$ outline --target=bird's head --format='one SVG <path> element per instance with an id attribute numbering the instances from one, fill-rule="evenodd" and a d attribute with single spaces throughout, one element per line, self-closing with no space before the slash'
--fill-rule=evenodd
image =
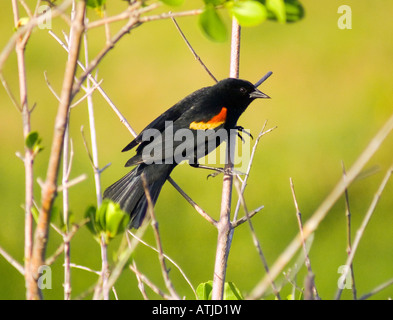
<path id="1" fill-rule="evenodd" d="M 245 111 L 248 106 L 253 100 L 261 98 L 264 99 L 270 98 L 269 96 L 257 89 L 255 85 L 248 81 L 234 78 L 228 78 L 218 82 L 215 86 L 217 87 L 219 93 L 224 101 L 225 105 L 228 109 L 228 111 L 232 111 L 238 117 Z"/>

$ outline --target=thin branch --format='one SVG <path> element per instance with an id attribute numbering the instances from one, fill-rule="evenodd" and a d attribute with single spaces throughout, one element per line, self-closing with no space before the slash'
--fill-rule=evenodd
<path id="1" fill-rule="evenodd" d="M 113 269 L 109 277 L 107 284 L 108 287 L 113 287 L 115 283 L 119 277 L 122 271 L 128 262 L 131 255 L 134 251 L 139 243 L 137 239 L 132 239 L 131 243 L 129 243 L 128 247 L 122 252 L 119 255 L 119 260 Z M 144 223 L 137 231 L 137 236 L 140 238 L 146 232 L 148 225 L 148 223 Z"/>
<path id="2" fill-rule="evenodd" d="M 233 221 L 231 222 L 232 226 L 233 229 L 244 223 L 248 221 L 248 218 L 251 218 L 255 215 L 261 210 L 265 207 L 263 205 L 259 207 L 248 213 L 248 217 L 247 216 L 243 216 L 243 217 L 235 221 Z"/>
<path id="3" fill-rule="evenodd" d="M 88 176 L 85 174 L 83 174 L 79 176 L 59 186 L 58 185 L 57 192 L 62 192 L 66 187 L 67 189 L 87 179 Z"/>
<path id="4" fill-rule="evenodd" d="M 167 255 L 165 254 L 163 254 L 165 258 L 169 260 L 179 271 L 182 275 L 185 280 L 188 284 L 195 295 L 196 298 L 197 296 L 196 292 L 191 282 L 187 277 L 183 270 L 181 268 L 176 262 Z M 144 241 L 140 238 L 139 238 L 129 230 L 128 231 L 128 232 L 131 236 L 135 238 L 141 243 L 153 250 L 159 253 L 158 249 L 155 248 Z"/>
<path id="5" fill-rule="evenodd" d="M 2 255 L 6 261 L 10 263 L 19 273 L 23 275 L 25 274 L 25 270 L 23 266 L 18 262 L 10 255 L 1 247 L 0 248 L 0 255 Z"/>
<path id="6" fill-rule="evenodd" d="M 149 299 L 145 290 L 144 284 L 141 278 L 140 274 L 141 274 L 138 270 L 136 266 L 135 259 L 133 262 L 133 268 L 134 270 L 130 269 L 135 273 L 138 283 L 138 287 L 142 295 L 145 300 L 149 300 Z"/>
<path id="7" fill-rule="evenodd" d="M 216 226 L 218 222 L 207 213 L 197 204 L 181 189 L 171 177 L 169 177 L 168 180 L 179 193 L 181 194 L 202 217 L 214 226 Z"/>
<path id="8" fill-rule="evenodd" d="M 74 268 L 90 272 L 95 274 L 99 276 L 101 273 L 102 272 L 98 271 L 92 269 L 85 266 L 78 265 L 74 263 L 70 263 L 70 265 L 73 269 Z"/>
<path id="9" fill-rule="evenodd" d="M 0 79 L 3 85 L 3 86 L 7 93 L 9 97 L 13 104 L 19 112 L 22 112 L 22 109 L 9 87 L 5 79 L 1 73 L 0 74 Z"/>
<path id="10" fill-rule="evenodd" d="M 181 36 L 192 53 L 197 61 L 199 62 L 211 78 L 217 83 L 218 81 L 210 71 L 195 51 L 185 36 L 174 17 L 172 16 L 171 18 Z"/>
<path id="11" fill-rule="evenodd" d="M 311 295 L 307 297 L 313 300 L 315 299 L 319 300 L 320 299 L 315 285 L 314 278 L 314 274 L 311 267 L 311 263 L 309 257 L 303 232 L 303 225 L 301 215 L 298 204 L 292 178 L 290 178 L 290 185 L 293 198 L 296 211 L 296 215 L 298 223 L 299 230 L 302 240 L 302 245 L 304 252 L 305 259 L 305 263 L 308 273 L 307 277 L 308 287 L 312 290 L 310 290 L 306 292 L 311 292 Z"/>
<path id="12" fill-rule="evenodd" d="M 352 237 L 351 232 L 351 212 L 350 208 L 349 199 L 348 188 L 346 188 L 344 193 L 345 199 L 345 212 L 347 223 L 347 254 L 350 255 L 352 250 L 352 246 L 351 241 Z M 350 266 L 351 270 L 352 290 L 354 300 L 357 300 L 357 292 L 355 282 L 353 263 L 352 262 Z M 344 164 L 344 162 L 342 162 L 343 175 L 343 179 L 347 178 L 346 177 L 346 172 Z"/>
<path id="13" fill-rule="evenodd" d="M 392 278 L 380 285 L 375 288 L 370 292 L 366 294 L 365 294 L 359 298 L 359 300 L 363 300 L 367 299 L 372 296 L 378 293 L 388 287 L 392 285 L 393 283 L 393 278 Z"/>
<path id="14" fill-rule="evenodd" d="M 140 18 L 139 21 L 141 23 L 153 21 L 158 20 L 173 18 L 191 16 L 195 16 L 201 14 L 203 11 L 203 9 L 196 9 L 192 10 L 180 12 L 176 12 L 172 13 L 173 12 L 164 13 L 156 15 L 145 16 Z"/>
<path id="15" fill-rule="evenodd" d="M 249 225 L 251 234 L 253 241 L 254 245 L 256 248 L 262 262 L 264 268 L 267 275 L 268 277 L 270 274 L 268 264 L 266 259 L 263 253 L 262 248 L 259 241 L 254 228 L 244 199 L 244 195 L 242 194 L 239 180 L 237 176 L 236 177 L 234 181 L 235 189 L 236 189 L 241 203 L 245 212 L 245 215 Z M 273 292 L 276 297 L 276 299 L 281 300 L 281 298 L 273 279 L 271 279 L 271 284 Z"/>
<path id="16" fill-rule="evenodd" d="M 171 295 L 171 299 L 175 299 L 179 300 L 180 298 L 176 292 L 171 281 L 169 277 L 169 272 L 166 266 L 164 252 L 163 254 L 162 244 L 158 228 L 158 223 L 155 216 L 154 210 L 154 206 L 151 198 L 146 179 L 146 178 L 143 172 L 141 176 L 144 190 L 148 205 L 148 209 L 147 210 L 151 218 L 151 225 L 152 225 L 156 241 L 158 254 L 162 272 L 163 277 L 167 288 Z"/>
<path id="17" fill-rule="evenodd" d="M 34 192 L 33 188 L 34 174 L 33 170 L 34 158 L 35 157 L 33 151 L 29 148 L 25 147 L 24 163 L 25 169 L 25 225 L 24 234 L 25 238 L 24 249 L 24 254 L 25 272 L 24 270 L 26 289 L 26 295 L 28 299 L 29 297 L 30 282 L 32 278 L 31 269 L 31 265 L 33 242 L 33 219 L 31 211 L 33 206 Z M 15 48 L 17 59 L 19 87 L 20 100 L 19 107 L 21 111 L 23 126 L 23 134 L 25 140 L 30 133 L 31 125 L 30 112 L 28 103 L 27 80 L 25 61 L 25 51 L 27 42 L 31 34 L 31 30 L 29 28 L 24 35 L 21 34 L 16 40 Z M 20 16 L 19 15 L 18 5 L 16 0 L 12 0 L 12 4 L 15 28 L 18 26 Z M 7 88 L 6 84 L 3 80 L 3 84 Z M 9 93 L 12 98 L 13 96 Z"/>
<path id="18" fill-rule="evenodd" d="M 88 111 L 89 116 L 90 136 L 92 152 L 91 159 L 94 172 L 94 177 L 96 193 L 97 203 L 97 207 L 101 205 L 102 201 L 101 186 L 101 172 L 99 169 L 98 152 L 96 132 L 93 101 L 90 93 L 87 97 Z M 87 66 L 89 58 L 88 49 L 87 35 L 85 32 L 84 36 L 85 62 Z M 91 87 L 89 77 L 86 82 L 87 88 L 87 93 L 99 87 L 102 81 L 101 80 L 98 84 L 94 84 L 93 88 L 89 88 Z"/>
<path id="19" fill-rule="evenodd" d="M 130 270 L 134 272 L 139 280 L 143 282 L 152 289 L 155 293 L 159 295 L 163 298 L 167 300 L 171 300 L 172 298 L 172 296 L 168 295 L 151 282 L 145 275 L 139 272 L 135 265 L 133 266 L 130 264 L 129 266 Z"/>
<path id="20" fill-rule="evenodd" d="M 102 287 L 96 286 L 100 289 L 99 290 L 95 292 L 100 292 L 102 289 L 102 295 L 104 300 L 109 300 L 109 293 L 110 287 L 107 285 L 109 276 L 109 271 L 107 255 L 107 245 L 104 234 L 103 236 L 102 234 L 100 240 L 101 256 L 102 266 L 100 275 L 101 277 L 102 283 Z"/>
<path id="21" fill-rule="evenodd" d="M 73 237 L 80 228 L 86 224 L 89 220 L 90 219 L 84 219 L 81 223 L 73 225 L 71 231 L 66 234 L 63 235 L 64 238 L 63 241 L 56 250 L 53 255 L 47 258 L 45 262 L 45 265 L 49 265 L 53 264 L 56 260 L 64 251 L 65 244 L 66 242 L 70 242 Z"/>
<path id="22" fill-rule="evenodd" d="M 352 263 L 359 244 L 361 239 L 368 224 L 373 214 L 381 196 L 381 195 L 385 188 L 390 178 L 393 173 L 393 165 L 387 170 L 387 171 L 377 191 L 376 192 L 368 210 L 363 220 L 361 225 L 357 231 L 353 244 L 351 252 L 348 257 L 345 264 L 347 268 L 345 268 L 341 278 L 346 279 L 349 270 Z M 337 291 L 335 299 L 339 299 L 341 295 L 342 290 L 340 287 Z"/>
<path id="23" fill-rule="evenodd" d="M 246 188 L 248 179 L 250 175 L 251 169 L 254 159 L 257 147 L 260 140 L 264 135 L 269 133 L 278 127 L 276 126 L 271 128 L 265 131 L 264 131 L 266 127 L 267 123 L 267 119 L 262 128 L 255 141 L 251 154 L 249 163 L 246 172 L 244 180 L 242 183 L 241 189 L 241 193 L 244 194 L 245 188 Z M 240 207 L 240 197 L 235 208 L 235 209 L 233 221 L 237 219 L 238 214 Z"/>

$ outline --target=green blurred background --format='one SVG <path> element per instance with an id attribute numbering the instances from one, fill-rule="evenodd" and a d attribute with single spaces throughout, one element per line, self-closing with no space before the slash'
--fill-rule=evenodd
<path id="1" fill-rule="evenodd" d="M 392 112 L 393 46 L 393 2 L 388 0 L 372 1 L 323 1 L 301 0 L 307 13 L 303 20 L 294 24 L 284 25 L 269 21 L 257 27 L 242 29 L 240 77 L 255 82 L 270 69 L 275 73 L 261 88 L 273 99 L 254 102 L 238 122 L 256 136 L 266 119 L 269 127 L 279 127 L 262 139 L 258 149 L 245 195 L 249 210 L 262 205 L 266 207 L 252 220 L 268 263 L 272 264 L 298 231 L 289 179 L 293 178 L 304 222 L 308 219 L 341 177 L 341 160 L 349 168 Z M 212 80 L 193 57 L 170 20 L 164 20 L 144 24 L 121 40 L 100 64 L 98 76 L 105 91 L 137 131 L 184 96 L 200 87 L 212 84 Z M 164 187 L 156 207 L 164 251 L 180 265 L 195 287 L 200 283 L 212 279 L 216 244 L 216 230 L 196 213 L 168 182 Z M 24 148 L 21 117 L 1 87 L 0 128 L 1 145 L 0 170 L 0 245 L 22 264 L 24 239 L 24 166 L 14 154 Z M 60 91 L 67 54 L 44 29 L 33 32 L 26 51 L 29 99 L 30 105 L 37 104 L 32 116 L 32 128 L 41 134 L 45 148 L 36 159 L 34 168 L 35 178 L 45 178 L 57 105 L 44 80 L 44 70 L 55 90 Z M 389 182 L 361 242 L 354 263 L 357 290 L 359 297 L 393 276 L 393 183 Z M 317 288 L 322 299 L 332 299 L 337 289 L 338 268 L 346 262 L 346 226 L 344 201 L 340 199 L 317 229 L 310 253 Z M 102 188 L 108 186 L 127 172 L 123 165 L 130 155 L 119 152 L 132 137 L 97 91 L 93 97 L 95 109 L 100 167 L 113 163 L 102 175 Z M 70 131 L 75 153 L 71 178 L 87 173 L 89 179 L 70 189 L 70 206 L 76 221 L 80 221 L 86 208 L 96 202 L 92 169 L 82 141 L 80 130 L 82 124 L 88 137 L 87 105 L 83 103 L 72 110 Z M 227 281 L 234 281 L 243 293 L 249 292 L 265 273 L 253 244 L 248 225 L 236 229 L 228 264 Z M 393 139 L 391 135 L 367 166 L 374 173 L 356 181 L 349 189 L 354 234 L 360 224 L 376 190 L 393 158 Z M 219 214 L 222 177 L 206 180 L 207 172 L 180 165 L 171 176 L 202 207 L 217 220 Z M 218 79 L 225 78 L 229 72 L 229 43 L 215 43 L 205 39 L 198 26 L 196 17 L 177 19 L 195 50 Z M 100 248 L 86 228 L 82 228 L 72 240 L 71 262 L 100 270 Z M 23 299 L 25 294 L 23 277 L 0 256 L 0 299 Z M 134 255 L 139 270 L 164 289 L 157 256 L 152 250 L 140 245 Z M 120 299 L 141 299 L 134 273 L 126 269 L 115 286 Z M 1 1 L 0 46 L 4 47 L 13 33 L 13 23 L 11 1 Z M 43 291 L 46 299 L 63 299 L 63 257 L 52 266 L 53 289 Z M 95 283 L 96 275 L 75 268 L 72 272 L 72 296 L 76 297 Z M 5 64 L 4 74 L 14 94 L 18 97 L 18 84 L 16 58 L 14 52 Z M 94 56 L 104 45 L 104 28 L 99 28 L 88 33 L 90 57 Z M 337 25 L 339 5 L 350 5 L 352 9 L 352 30 L 340 30 Z M 192 292 L 177 270 L 169 263 L 174 284 L 180 295 L 193 299 Z M 50 256 L 61 242 L 60 236 L 51 230 L 48 251 Z M 120 1 L 108 1 L 108 15 L 116 14 L 125 4 Z M 61 20 L 54 20 L 52 28 L 59 36 L 67 27 Z M 393 295 L 392 285 L 372 298 L 387 299 Z M 121 240 L 116 238 L 108 247 L 111 262 Z M 188 0 L 184 8 L 198 8 L 202 2 Z M 149 229 L 144 239 L 154 245 L 154 235 Z M 298 285 L 302 288 L 305 273 L 303 268 L 297 279 Z M 286 285 L 282 292 L 282 298 L 291 292 L 291 285 Z M 111 26 L 112 34 L 122 26 L 121 22 Z M 36 202 L 40 197 L 40 187 L 35 183 Z M 342 298 L 352 298 L 350 290 L 344 290 Z M 61 194 L 54 204 L 61 209 Z M 36 1 L 25 1 L 33 7 Z"/>

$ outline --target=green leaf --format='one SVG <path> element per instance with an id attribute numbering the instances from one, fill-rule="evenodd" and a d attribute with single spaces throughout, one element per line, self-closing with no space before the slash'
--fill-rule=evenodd
<path id="1" fill-rule="evenodd" d="M 210 5 L 217 6 L 224 4 L 226 2 L 228 2 L 228 0 L 204 0 L 204 2 L 206 5 Z"/>
<path id="2" fill-rule="evenodd" d="M 229 9 L 235 17 L 241 26 L 248 27 L 256 26 L 266 20 L 267 16 L 267 12 L 265 6 L 256 1 L 250 0 L 248 1 L 239 1 L 234 3 L 233 6 L 228 6 Z"/>
<path id="3" fill-rule="evenodd" d="M 96 227 L 98 232 L 102 232 L 106 230 L 106 211 L 110 200 L 108 199 L 104 199 L 102 202 L 102 203 L 96 212 L 95 221 Z"/>
<path id="4" fill-rule="evenodd" d="M 301 20 L 304 16 L 304 9 L 300 2 L 297 0 L 285 0 L 286 18 L 288 23 L 289 22 L 295 22 Z"/>
<path id="5" fill-rule="evenodd" d="M 109 238 L 114 238 L 117 234 L 121 233 L 127 228 L 130 218 L 128 214 L 123 211 L 118 203 L 113 203 L 115 202 L 110 201 L 107 206 L 106 213 L 106 233 L 108 234 Z"/>
<path id="6" fill-rule="evenodd" d="M 223 299 L 226 300 L 243 300 L 244 298 L 240 291 L 237 287 L 233 282 L 226 282 L 224 286 L 224 294 Z"/>
<path id="7" fill-rule="evenodd" d="M 102 17 L 103 17 L 104 10 L 106 2 L 106 0 L 87 0 L 86 3 L 87 6 L 94 9 L 99 16 Z"/>
<path id="8" fill-rule="evenodd" d="M 32 151 L 33 151 L 34 155 L 38 154 L 43 148 L 41 145 L 41 139 L 39 136 L 38 132 L 34 131 L 33 131 L 29 133 L 25 140 L 25 143 L 26 147 Z"/>
<path id="9" fill-rule="evenodd" d="M 87 0 L 86 3 L 87 6 L 94 9 L 100 9 L 105 5 L 106 1 L 107 0 Z"/>
<path id="10" fill-rule="evenodd" d="M 199 23 L 203 31 L 208 38 L 214 41 L 222 42 L 227 39 L 227 30 L 225 25 L 218 14 L 215 8 L 211 5 L 207 5 L 202 13 L 199 17 Z"/>
<path id="11" fill-rule="evenodd" d="M 33 131 L 29 133 L 25 140 L 25 145 L 26 143 L 27 148 L 32 150 L 34 147 L 39 141 L 39 136 L 38 132 L 34 131 Z"/>
<path id="12" fill-rule="evenodd" d="M 237 287 L 233 282 L 226 282 L 224 286 L 224 290 L 223 297 L 224 300 L 243 300 L 244 298 L 240 291 Z M 196 290 L 196 293 L 199 300 L 211 300 L 212 298 L 213 281 L 211 280 L 206 282 L 199 284 Z"/>
<path id="13" fill-rule="evenodd" d="M 179 6 L 183 4 L 184 0 L 160 0 L 165 4 L 171 6 Z"/>
<path id="14" fill-rule="evenodd" d="M 36 223 L 38 223 L 39 210 L 34 206 L 31 209 L 31 211 L 33 218 Z"/>
<path id="15" fill-rule="evenodd" d="M 276 20 L 283 23 L 283 17 L 284 15 L 282 11 L 282 4 L 279 2 L 283 2 L 285 9 L 285 22 L 295 22 L 301 20 L 304 16 L 304 9 L 301 3 L 297 0 L 257 0 L 266 6 L 268 14 L 267 18 L 270 20 Z"/>
<path id="16" fill-rule="evenodd" d="M 18 21 L 16 27 L 15 26 L 14 31 L 18 30 L 21 27 L 25 25 L 29 22 L 30 18 L 28 17 L 21 17 Z"/>
<path id="17" fill-rule="evenodd" d="M 50 222 L 53 223 L 57 222 L 60 216 L 60 209 L 58 207 L 54 206 L 53 205 L 50 215 Z"/>
<path id="18" fill-rule="evenodd" d="M 286 21 L 286 9 L 285 5 L 284 0 L 266 0 L 266 8 L 274 14 L 278 22 L 283 23 L 287 22 Z"/>
<path id="19" fill-rule="evenodd" d="M 199 284 L 196 290 L 196 293 L 199 300 L 211 300 L 212 296 L 212 288 L 213 282 L 211 279 L 210 281 Z"/>
<path id="20" fill-rule="evenodd" d="M 96 224 L 96 211 L 97 213 L 96 207 L 92 206 L 89 206 L 85 212 L 85 213 L 84 217 L 89 219 L 89 221 L 86 225 L 89 231 L 94 235 L 98 235 L 98 232 Z"/>

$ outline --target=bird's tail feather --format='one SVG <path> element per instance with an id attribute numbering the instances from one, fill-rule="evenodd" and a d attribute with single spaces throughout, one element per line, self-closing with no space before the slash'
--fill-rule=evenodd
<path id="1" fill-rule="evenodd" d="M 153 204 L 155 204 L 162 187 L 166 180 L 169 176 L 174 167 L 173 165 L 163 164 L 152 164 L 150 165 L 140 164 L 119 180 L 107 188 L 104 192 L 103 196 L 112 200 L 120 204 L 122 210 L 130 214 L 131 221 L 130 224 L 130 228 L 138 228 L 142 223 L 147 210 L 147 200 L 143 186 L 142 173 L 144 173 L 149 191 Z"/>

